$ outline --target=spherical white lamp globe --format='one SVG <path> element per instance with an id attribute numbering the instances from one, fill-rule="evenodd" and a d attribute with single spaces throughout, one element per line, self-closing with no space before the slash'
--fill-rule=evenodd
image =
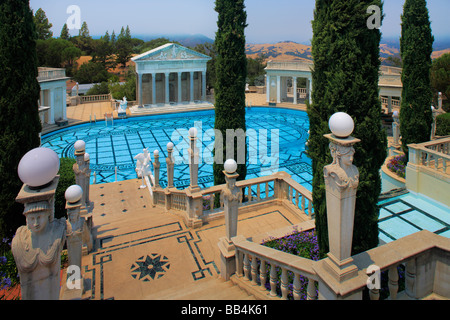
<path id="1" fill-rule="evenodd" d="M 74 145 L 75 151 L 84 151 L 85 149 L 85 145 L 86 145 L 84 141 L 83 140 L 80 140 L 76 141 Z"/>
<path id="2" fill-rule="evenodd" d="M 336 137 L 341 138 L 345 138 L 349 137 L 352 133 L 354 129 L 354 122 L 352 118 L 347 114 L 343 112 L 337 112 L 330 117 L 329 122 L 329 127 L 332 132 Z"/>
<path id="3" fill-rule="evenodd" d="M 191 137 L 193 138 L 197 136 L 198 130 L 194 127 L 193 127 L 189 129 L 189 133 L 190 137 Z"/>
<path id="4" fill-rule="evenodd" d="M 58 173 L 60 165 L 60 161 L 56 152 L 50 149 L 39 147 L 31 150 L 23 156 L 18 165 L 18 174 L 21 181 L 30 187 L 35 188 L 43 186 L 51 182 Z"/>
<path id="5" fill-rule="evenodd" d="M 224 164 L 224 168 L 227 173 L 232 174 L 236 172 L 237 168 L 237 164 L 235 160 L 233 159 L 228 159 Z"/>
<path id="6" fill-rule="evenodd" d="M 394 111 L 393 114 L 393 118 L 398 118 L 399 116 L 399 112 L 398 111 Z"/>
<path id="7" fill-rule="evenodd" d="M 169 150 L 173 149 L 174 145 L 172 142 L 169 142 L 167 145 L 167 149 L 171 149 Z"/>
<path id="8" fill-rule="evenodd" d="M 154 150 L 154 154 L 155 158 L 157 156 L 159 156 L 159 150 Z"/>
<path id="9" fill-rule="evenodd" d="M 84 156 L 84 161 L 86 162 L 90 161 L 90 157 L 89 153 L 85 153 Z"/>
<path id="10" fill-rule="evenodd" d="M 78 185 L 73 185 L 66 189 L 65 193 L 65 197 L 66 201 L 70 203 L 74 203 L 78 202 L 81 198 L 83 194 L 83 192 L 82 188 Z"/>

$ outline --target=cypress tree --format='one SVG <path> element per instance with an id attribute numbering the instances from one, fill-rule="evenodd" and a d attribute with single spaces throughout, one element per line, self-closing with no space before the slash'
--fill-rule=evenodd
<path id="1" fill-rule="evenodd" d="M 400 41 L 400 47 L 403 64 L 402 81 L 403 85 L 400 118 L 400 127 L 402 139 L 402 149 L 408 157 L 408 144 L 429 141 L 432 123 L 432 114 L 431 107 L 433 95 L 431 87 L 430 72 L 432 63 L 431 56 L 434 39 L 431 29 L 428 11 L 425 0 L 406 0 L 404 6 L 404 11 L 402 17 L 402 33 Z"/>
<path id="2" fill-rule="evenodd" d="M 216 73 L 215 98 L 215 129 L 220 130 L 224 139 L 223 154 L 223 160 L 226 161 L 226 130 L 230 129 L 246 131 L 245 108 L 245 90 L 247 70 L 247 60 L 245 52 L 245 36 L 244 31 L 246 27 L 247 13 L 246 15 L 244 0 L 216 0 L 215 9 L 218 13 L 218 29 L 215 40 L 216 50 Z M 214 175 L 214 181 L 216 185 L 225 183 L 223 163 L 214 163 L 213 167 Z M 239 180 L 244 180 L 246 176 L 246 163 L 238 163 L 237 173 L 239 174 Z M 234 158 L 237 162 L 238 149 L 238 143 L 234 143 Z M 217 145 L 214 153 L 218 152 Z M 245 146 L 245 159 L 247 152 Z"/>
<path id="3" fill-rule="evenodd" d="M 60 39 L 67 40 L 71 39 L 70 38 L 70 35 L 68 27 L 66 23 L 63 26 L 62 31 L 61 29 Z"/>
<path id="4" fill-rule="evenodd" d="M 322 135 L 329 133 L 328 120 L 335 112 L 347 112 L 355 121 L 355 129 L 352 135 L 362 140 L 355 147 L 356 151 L 354 161 L 360 172 L 360 181 L 357 192 L 352 254 L 362 252 L 378 245 L 378 198 L 381 191 L 381 180 L 378 172 L 386 157 L 387 137 L 381 125 L 381 104 L 378 91 L 378 74 L 380 65 L 379 48 L 381 34 L 378 29 L 369 30 L 366 23 L 370 16 L 367 12 L 369 5 L 376 5 L 382 10 L 381 0 L 362 1 L 358 0 L 317 0 L 314 14 L 313 29 L 312 52 L 314 59 L 312 105 L 307 105 L 310 124 L 309 154 L 312 159 L 313 177 L 313 203 L 316 216 L 316 225 L 320 251 L 323 256 L 329 251 L 324 177 L 322 169 L 332 161 L 329 148 L 329 141 Z"/>
<path id="5" fill-rule="evenodd" d="M 40 94 L 40 88 L 37 78 L 38 74 L 37 65 L 36 42 L 37 34 L 33 20 L 33 16 L 27 0 L 8 0 L 0 2 L 0 127 L 2 131 L 0 138 L 0 230 L 2 237 L 11 237 L 19 226 L 24 224 L 23 206 L 14 201 L 22 185 L 17 173 L 17 167 L 24 154 L 40 144 L 39 134 L 41 127 L 38 111 L 38 101 Z"/>

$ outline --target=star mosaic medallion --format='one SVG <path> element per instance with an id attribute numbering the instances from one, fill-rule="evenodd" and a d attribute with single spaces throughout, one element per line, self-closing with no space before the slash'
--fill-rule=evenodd
<path id="1" fill-rule="evenodd" d="M 131 267 L 131 274 L 134 279 L 140 280 L 146 282 L 161 278 L 169 270 L 170 266 L 168 258 L 159 254 L 150 254 L 152 255 L 144 256 L 140 257 Z"/>

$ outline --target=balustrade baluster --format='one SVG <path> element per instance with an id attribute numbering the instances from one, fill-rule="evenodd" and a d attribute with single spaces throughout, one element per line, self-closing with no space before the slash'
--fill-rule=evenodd
<path id="1" fill-rule="evenodd" d="M 435 170 L 438 170 L 438 167 L 440 158 L 434 155 L 433 158 L 434 156 L 435 162 Z"/>
<path id="2" fill-rule="evenodd" d="M 307 294 L 307 300 L 317 300 L 316 282 L 312 279 L 308 279 Z"/>
<path id="3" fill-rule="evenodd" d="M 268 199 L 269 197 L 269 182 L 266 182 L 265 187 L 265 198 Z"/>
<path id="4" fill-rule="evenodd" d="M 249 254 L 245 253 L 244 254 L 244 270 L 245 280 L 250 280 L 250 267 L 249 258 Z"/>
<path id="5" fill-rule="evenodd" d="M 293 290 L 293 294 L 294 300 L 300 300 L 301 298 L 301 287 L 300 278 L 300 274 L 296 273 L 294 275 Z"/>
<path id="6" fill-rule="evenodd" d="M 369 290 L 369 294 L 370 300 L 379 300 L 380 296 L 379 291 L 379 289 L 374 289 L 376 288 Z"/>
<path id="7" fill-rule="evenodd" d="M 289 201 L 292 202 L 293 198 L 293 189 L 290 185 L 289 187 Z"/>
<path id="8" fill-rule="evenodd" d="M 415 299 L 415 290 L 416 270 L 416 262 L 414 258 L 412 259 L 406 263 L 405 282 L 405 291 L 408 296 L 413 299 Z"/>
<path id="9" fill-rule="evenodd" d="M 389 280 L 388 284 L 390 295 L 390 300 L 396 300 L 397 298 L 397 294 L 399 286 L 398 285 L 398 281 L 399 279 L 397 266 L 393 266 L 395 267 L 390 268 L 388 274 Z"/>
<path id="10" fill-rule="evenodd" d="M 447 163 L 445 158 L 441 159 L 443 160 L 442 164 L 443 162 L 443 172 L 446 173 L 447 169 Z"/>
<path id="11" fill-rule="evenodd" d="M 296 189 L 296 197 L 295 195 L 296 199 L 295 201 L 296 207 L 300 209 L 299 197 L 299 193 Z"/>
<path id="12" fill-rule="evenodd" d="M 246 188 L 242 187 L 240 189 L 241 194 L 244 195 L 244 189 Z M 241 205 L 243 201 L 243 197 L 240 197 L 239 202 Z"/>
<path id="13" fill-rule="evenodd" d="M 306 213 L 305 200 L 305 196 L 302 196 L 301 203 L 301 210 Z"/>
<path id="14" fill-rule="evenodd" d="M 270 285 L 271 289 L 270 294 L 272 296 L 277 296 L 276 289 L 276 285 L 278 274 L 277 276 L 276 266 L 272 263 L 270 267 Z"/>
<path id="15" fill-rule="evenodd" d="M 214 210 L 215 196 L 214 192 L 213 194 L 210 195 L 209 203 L 210 207 L 210 211 Z"/>
<path id="16" fill-rule="evenodd" d="M 242 252 L 236 249 L 236 255 L 235 253 L 236 259 L 236 273 L 238 277 L 242 277 L 243 275 L 243 265 L 242 256 Z"/>
<path id="17" fill-rule="evenodd" d="M 248 186 L 248 202 L 251 202 L 252 200 L 252 185 Z"/>
<path id="18" fill-rule="evenodd" d="M 261 200 L 260 193 L 260 184 L 257 184 L 257 200 L 260 201 Z"/>
<path id="19" fill-rule="evenodd" d="M 265 260 L 261 260 L 260 263 L 260 288 L 265 291 L 266 289 L 265 285 L 267 280 L 267 273 L 266 262 Z"/>
<path id="20" fill-rule="evenodd" d="M 289 287 L 287 269 L 283 268 L 282 268 L 281 283 L 282 298 L 283 300 L 287 300 L 288 299 Z"/>
<path id="21" fill-rule="evenodd" d="M 258 277 L 257 271 L 258 273 L 257 267 L 258 269 L 257 260 L 257 259 L 255 255 L 252 256 L 251 270 L 252 280 L 252 284 L 253 286 L 257 286 L 258 285 L 257 280 L 257 275 Z"/>

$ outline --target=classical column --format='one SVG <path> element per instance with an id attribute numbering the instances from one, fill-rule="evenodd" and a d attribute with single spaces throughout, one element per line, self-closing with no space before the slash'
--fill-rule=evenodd
<path id="1" fill-rule="evenodd" d="M 238 218 L 238 211 L 239 203 L 242 198 L 242 194 L 241 189 L 236 186 L 236 181 L 239 176 L 236 172 L 237 168 L 237 164 L 235 160 L 231 159 L 225 162 L 224 166 L 225 170 L 223 172 L 225 176 L 226 186 L 222 191 L 221 196 L 223 198 L 225 219 L 226 236 L 220 239 L 218 244 L 220 252 L 221 262 L 220 269 L 221 277 L 228 281 L 232 274 L 236 271 L 235 252 L 235 247 L 231 239 L 237 236 Z"/>
<path id="2" fill-rule="evenodd" d="M 399 146 L 400 140 L 400 128 L 399 115 L 398 111 L 394 111 L 393 116 L 392 116 L 394 121 L 393 121 L 392 125 L 393 133 L 393 146 L 395 147 Z"/>
<path id="3" fill-rule="evenodd" d="M 143 76 L 145 75 L 137 73 L 138 79 L 138 106 L 143 106 Z"/>
<path id="4" fill-rule="evenodd" d="M 206 101 L 206 71 L 202 71 L 202 101 Z"/>
<path id="5" fill-rule="evenodd" d="M 180 104 L 182 101 L 182 72 L 178 72 L 178 103 Z"/>
<path id="6" fill-rule="evenodd" d="M 80 209 L 82 205 L 82 199 L 83 191 L 81 187 L 77 185 L 73 185 L 68 188 L 65 193 L 67 214 L 68 218 L 67 222 L 67 231 L 66 236 L 68 261 L 69 267 L 68 274 L 71 270 L 70 279 L 63 286 L 62 300 L 77 299 L 81 299 L 83 288 L 83 279 L 81 275 L 82 260 L 83 236 L 86 232 L 85 223 L 85 219 L 80 216 Z"/>
<path id="7" fill-rule="evenodd" d="M 266 102 L 269 103 L 270 101 L 270 76 L 268 75 L 266 75 Z"/>
<path id="8" fill-rule="evenodd" d="M 190 73 L 190 101 L 191 103 L 194 102 L 194 73 L 192 70 Z"/>
<path id="9" fill-rule="evenodd" d="M 156 103 L 156 73 L 152 73 L 152 104 L 155 105 Z"/>
<path id="10" fill-rule="evenodd" d="M 154 152 L 154 159 L 153 166 L 154 168 L 155 188 L 159 188 L 160 186 L 159 182 L 160 172 L 160 165 L 159 156 L 159 152 L 160 151 L 156 150 Z"/>
<path id="11" fill-rule="evenodd" d="M 173 188 L 174 186 L 174 162 L 172 154 L 173 152 L 173 148 L 174 146 L 172 142 L 170 142 L 167 144 L 167 148 L 168 156 L 166 159 L 167 169 L 167 188 Z"/>
<path id="12" fill-rule="evenodd" d="M 26 218 L 26 225 L 18 228 L 12 241 L 11 249 L 19 274 L 22 300 L 58 300 L 60 296 L 61 251 L 65 242 L 66 230 L 66 219 L 54 219 L 54 208 L 55 194 L 59 179 L 57 175 L 59 168 L 59 159 L 55 152 L 46 148 L 36 148 L 24 155 L 18 166 L 18 173 L 23 185 L 15 201 L 24 205 L 23 213 Z"/>
<path id="13" fill-rule="evenodd" d="M 50 89 L 49 92 L 50 103 L 49 118 L 48 124 L 54 124 L 55 122 L 54 115 L 55 109 L 54 100 L 54 93 L 53 89 Z"/>
<path id="14" fill-rule="evenodd" d="M 66 87 L 62 87 L 61 89 L 62 93 L 63 112 L 63 120 L 67 120 L 67 98 Z"/>
<path id="15" fill-rule="evenodd" d="M 442 92 L 439 92 L 438 95 L 438 111 L 441 112 L 443 111 L 442 106 Z"/>
<path id="16" fill-rule="evenodd" d="M 169 86 L 170 73 L 166 72 L 165 75 L 165 104 L 169 104 L 170 103 L 169 98 L 170 91 Z"/>
<path id="17" fill-rule="evenodd" d="M 277 76 L 277 103 L 281 103 L 281 76 Z"/>
<path id="18" fill-rule="evenodd" d="M 312 104 L 312 89 L 313 91 L 312 84 L 312 79 L 308 78 L 307 81 L 307 92 L 309 99 L 309 103 Z"/>
<path id="19" fill-rule="evenodd" d="M 388 113 L 391 113 L 392 111 L 392 96 L 388 96 L 388 102 L 387 107 L 388 109 Z"/>
<path id="20" fill-rule="evenodd" d="M 353 132 L 354 125 L 352 118 L 344 113 L 337 113 L 330 118 L 330 128 L 333 133 L 324 135 L 330 142 L 330 149 L 333 160 L 332 164 L 324 167 L 324 173 L 326 192 L 327 218 L 329 245 L 330 249 L 326 263 L 327 268 L 337 281 L 341 282 L 354 277 L 357 273 L 357 268 L 353 263 L 351 256 L 354 220 L 357 187 L 359 183 L 359 172 L 356 166 L 352 164 L 355 151 L 353 145 L 361 141 L 349 135 Z M 347 130 L 341 130 L 335 128 L 339 126 L 345 127 L 348 122 Z"/>
<path id="21" fill-rule="evenodd" d="M 193 192 L 200 191 L 200 187 L 198 185 L 198 177 L 199 157 L 199 153 L 198 149 L 196 145 L 197 139 L 197 129 L 194 127 L 189 130 L 190 147 L 188 151 L 189 153 L 189 159 L 190 181 L 190 186 L 189 188 L 191 192 Z"/>
<path id="22" fill-rule="evenodd" d="M 293 77 L 293 103 L 296 104 L 297 104 L 297 77 Z"/>

